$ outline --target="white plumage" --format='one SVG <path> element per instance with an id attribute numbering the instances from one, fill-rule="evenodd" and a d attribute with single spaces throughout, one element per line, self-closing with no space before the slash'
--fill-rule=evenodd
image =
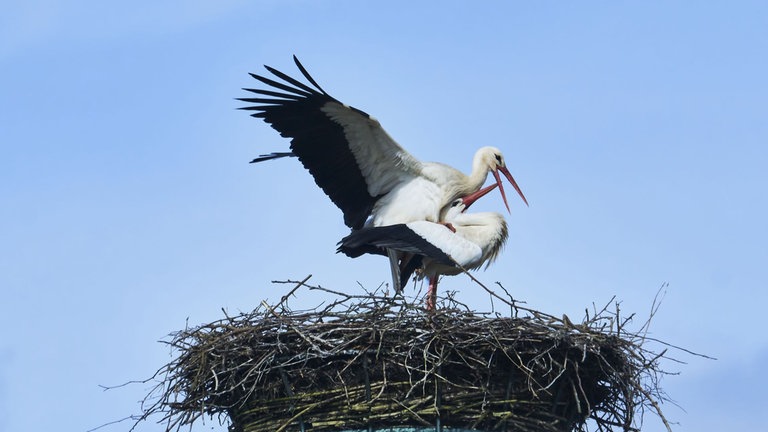
<path id="1" fill-rule="evenodd" d="M 527 205 L 525 197 L 507 168 L 501 151 L 494 147 L 482 147 L 474 155 L 470 176 L 444 164 L 419 161 L 390 137 L 377 120 L 360 110 L 341 103 L 323 90 L 294 56 L 296 65 L 312 87 L 268 66 L 265 68 L 282 81 L 251 74 L 256 79 L 270 87 L 266 89 L 245 89 L 262 96 L 255 98 L 243 98 L 239 100 L 256 104 L 242 109 L 255 111 L 252 116 L 263 119 L 282 135 L 291 139 L 291 153 L 274 153 L 255 158 L 252 163 L 287 156 L 296 156 L 310 172 L 319 186 L 343 212 L 345 223 L 354 230 L 369 226 L 376 227 L 418 221 L 440 222 L 444 218 L 448 204 L 454 199 L 472 194 L 481 188 L 489 172 L 493 174 L 507 209 L 509 208 L 499 173 L 503 173 Z M 395 288 L 399 288 L 395 253 L 390 253 Z"/>
<path id="2" fill-rule="evenodd" d="M 429 281 L 429 290 L 427 294 L 427 309 L 434 309 L 437 286 L 440 275 L 455 275 L 461 273 L 463 269 L 472 270 L 491 263 L 495 260 L 507 239 L 508 233 L 506 222 L 501 214 L 493 212 L 465 213 L 466 209 L 475 201 L 497 186 L 494 184 L 471 195 L 453 201 L 446 212 L 445 221 L 441 223 L 422 221 L 378 227 L 368 227 L 350 234 L 339 242 L 339 251 L 355 258 L 365 253 L 382 253 L 386 249 L 400 252 L 402 276 L 401 284 L 404 284 L 413 272 L 417 271 L 420 277 L 427 277 Z"/>

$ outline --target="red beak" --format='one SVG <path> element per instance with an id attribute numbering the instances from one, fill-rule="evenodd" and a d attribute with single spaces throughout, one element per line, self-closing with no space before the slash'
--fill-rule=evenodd
<path id="1" fill-rule="evenodd" d="M 508 212 L 511 212 L 506 198 L 504 189 L 498 171 L 501 171 L 510 182 L 526 204 L 528 206 L 527 200 L 521 190 L 512 176 L 509 172 L 506 167 L 498 167 L 497 170 L 492 171 L 497 184 Z"/>
<path id="2" fill-rule="evenodd" d="M 480 198 L 484 196 L 498 186 L 498 184 L 491 184 L 491 185 L 481 189 L 469 195 L 462 197 L 462 201 L 465 206 L 465 210 L 469 208 L 472 204 Z"/>

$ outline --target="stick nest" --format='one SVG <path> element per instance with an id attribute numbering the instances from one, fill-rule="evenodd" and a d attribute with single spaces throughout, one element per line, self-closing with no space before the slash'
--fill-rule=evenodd
<path id="1" fill-rule="evenodd" d="M 302 287 L 327 291 L 333 302 L 312 310 L 294 311 L 288 307 L 288 294 L 277 305 L 261 304 L 255 311 L 175 333 L 169 343 L 179 355 L 155 374 L 162 379 L 154 391 L 154 404 L 148 395 L 142 419 L 161 412 L 168 431 L 177 430 L 205 415 L 228 419 L 233 432 L 317 431 L 398 427 L 455 428 L 497 431 L 638 430 L 644 410 L 651 407 L 669 427 L 659 409 L 658 360 L 663 356 L 644 349 L 642 336 L 623 332 L 618 308 L 595 310 L 579 324 L 527 309 L 499 297 L 509 308 L 509 315 L 475 312 L 449 298 L 434 312 L 426 312 L 420 304 L 376 294 L 354 296 L 305 285 L 306 280 L 298 283 L 291 293 Z"/>

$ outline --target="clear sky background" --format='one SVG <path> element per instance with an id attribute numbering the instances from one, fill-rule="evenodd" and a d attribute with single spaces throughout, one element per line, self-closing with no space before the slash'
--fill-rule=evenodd
<path id="1" fill-rule="evenodd" d="M 551 314 L 581 318 L 584 308 L 618 297 L 625 313 L 636 312 L 641 326 L 661 285 L 668 283 L 662 305 L 651 327 L 653 337 L 716 357 L 716 361 L 670 352 L 687 364 L 664 363 L 671 375 L 661 385 L 679 405 L 663 405 L 678 431 L 759 430 L 765 426 L 768 349 L 765 315 L 768 274 L 768 3 L 761 1 L 715 2 L 473 2 L 157 1 L 119 2 L 38 0 L 3 4 L 0 32 L 0 431 L 84 431 L 137 412 L 148 385 L 134 385 L 106 392 L 99 387 L 147 377 L 172 358 L 167 347 L 157 342 L 173 331 L 220 318 L 223 312 L 249 311 L 265 299 L 276 301 L 289 287 L 269 282 L 313 275 L 311 282 L 346 292 L 376 287 L 390 278 L 386 260 L 378 256 L 353 260 L 335 254 L 335 243 L 347 233 L 340 213 L 294 159 L 252 166 L 247 162 L 259 153 L 287 150 L 288 142 L 262 122 L 238 110 L 241 88 L 256 85 L 247 72 L 262 72 L 263 63 L 296 75 L 290 55 L 296 54 L 324 88 L 334 96 L 377 117 L 392 136 L 419 159 L 444 162 L 468 172 L 474 151 L 485 144 L 500 147 L 531 205 L 527 208 L 511 194 L 510 240 L 498 263 L 477 276 L 488 285 L 498 281 L 529 306 Z M 443 280 L 441 290 L 456 290 L 458 300 L 488 311 L 489 297 L 463 275 Z M 475 205 L 476 210 L 504 211 L 497 193 Z M 657 418 L 647 416 L 644 431 L 664 430 Z M 295 306 L 315 306 L 318 298 L 300 298 Z M 162 431 L 162 426 L 147 422 L 139 431 Z M 198 430 L 225 429 L 210 421 Z M 103 430 L 124 431 L 125 422 Z"/>

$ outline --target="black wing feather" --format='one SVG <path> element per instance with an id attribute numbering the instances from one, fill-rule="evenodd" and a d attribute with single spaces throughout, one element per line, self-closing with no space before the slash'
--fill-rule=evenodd
<path id="1" fill-rule="evenodd" d="M 324 94 L 329 95 L 322 88 L 313 78 L 308 72 L 305 67 L 301 64 L 296 55 L 293 55 L 293 59 L 296 65 L 299 69 L 303 76 L 313 85 Z"/>
<path id="2" fill-rule="evenodd" d="M 306 85 L 284 73 L 269 66 L 265 65 L 265 68 L 274 75 L 295 86 L 306 91 L 307 93 L 314 94 L 318 94 L 318 91 Z M 321 91 L 320 93 L 326 94 Z"/>
<path id="3" fill-rule="evenodd" d="M 287 93 L 278 92 L 267 90 L 259 89 L 243 88 L 243 90 L 262 95 L 271 96 L 283 99 L 299 99 L 304 96 Z M 245 101 L 247 102 L 249 100 L 246 98 L 238 98 L 238 100 Z"/>
<path id="4" fill-rule="evenodd" d="M 366 253 L 373 253 L 386 255 L 386 249 L 392 249 L 404 252 L 409 252 L 422 257 L 427 257 L 451 266 L 455 266 L 453 259 L 443 251 L 413 231 L 405 223 L 386 226 L 374 227 L 368 227 L 352 232 L 338 243 L 337 251 L 354 258 Z M 378 251 L 371 250 L 378 247 Z"/>
<path id="5" fill-rule="evenodd" d="M 250 76 L 273 89 L 244 89 L 250 92 L 267 96 L 272 98 L 242 98 L 244 102 L 258 104 L 240 108 L 252 112 L 251 117 L 262 118 L 284 137 L 291 138 L 290 148 L 313 177 L 316 183 L 343 212 L 345 224 L 354 229 L 362 228 L 375 203 L 381 197 L 373 197 L 368 192 L 367 183 L 351 152 L 342 126 L 329 118 L 321 109 L 327 103 L 341 103 L 326 93 L 307 72 L 294 56 L 296 64 L 302 74 L 316 89 L 309 86 L 271 67 L 266 67 L 268 71 L 285 83 L 255 74 Z M 363 115 L 369 117 L 366 113 L 356 110 Z"/>
<path id="6" fill-rule="evenodd" d="M 315 92 L 305 92 L 301 90 L 296 88 L 256 74 L 250 73 L 251 76 L 261 82 L 268 85 L 288 92 L 307 97 L 317 93 Z"/>
<path id="7" fill-rule="evenodd" d="M 273 153 L 258 155 L 260 156 L 254 159 L 249 163 L 255 163 L 270 160 L 286 157 L 295 157 L 296 155 L 291 152 L 273 152 Z"/>
<path id="8" fill-rule="evenodd" d="M 415 255 L 410 258 L 406 264 L 400 271 L 400 287 L 406 286 L 411 276 L 416 270 L 422 266 L 424 257 L 420 255 Z"/>

